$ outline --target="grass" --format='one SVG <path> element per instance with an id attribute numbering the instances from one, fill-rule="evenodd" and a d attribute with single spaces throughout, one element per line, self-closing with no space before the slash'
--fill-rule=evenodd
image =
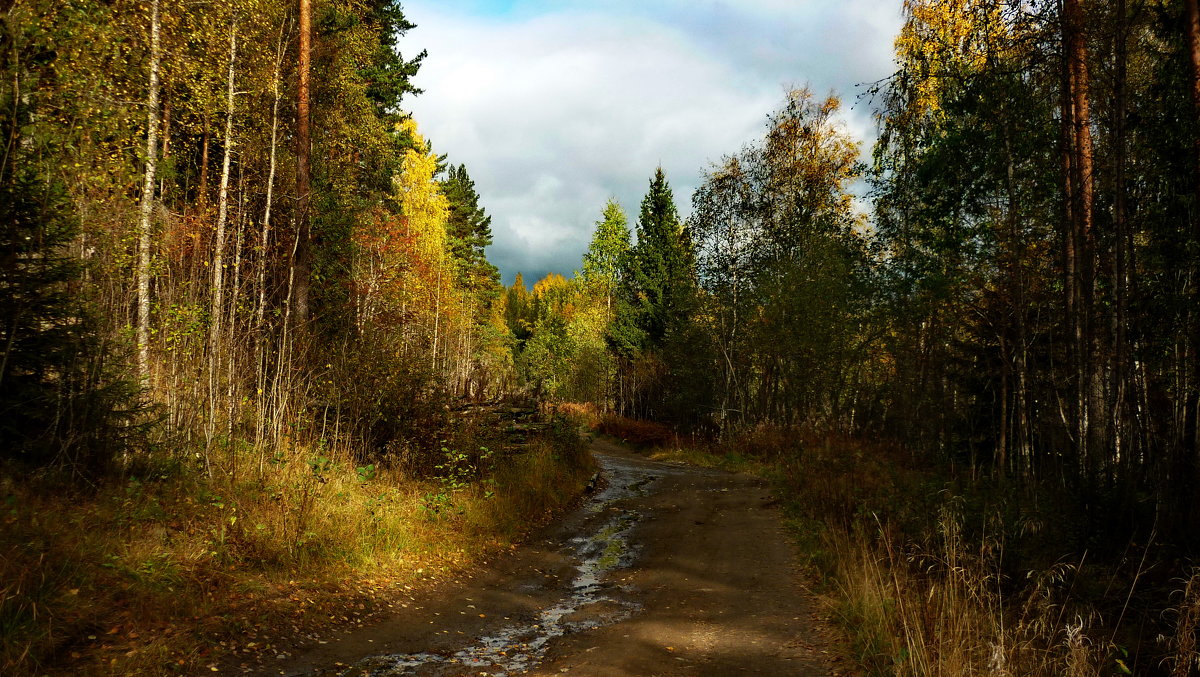
<path id="1" fill-rule="evenodd" d="M 1006 487 L 962 480 L 915 462 L 902 448 L 834 435 L 763 426 L 720 444 L 668 441 L 649 449 L 650 457 L 759 475 L 774 481 L 803 561 L 818 580 L 832 616 L 845 634 L 845 651 L 867 675 L 948 676 L 973 675 L 1083 677 L 1132 674 L 1184 676 L 1200 675 L 1200 569 L 1188 570 L 1185 563 L 1154 561 L 1154 543 L 1131 543 L 1113 558 L 1076 551 L 1074 508 L 1066 497 L 1034 487 Z M 608 422 L 617 431 L 640 426 Z"/>
<path id="2" fill-rule="evenodd" d="M 684 463 L 700 467 L 723 470 L 729 472 L 750 474 L 769 479 L 778 479 L 778 473 L 773 465 L 760 459 L 729 449 L 713 446 L 691 444 L 652 448 L 649 452 L 649 457 L 654 460 L 667 462 Z"/>
<path id="3" fill-rule="evenodd" d="M 5 501 L 0 521 L 0 674 L 170 674 L 194 672 L 231 654 L 245 655 L 275 649 L 282 630 L 304 633 L 344 617 L 362 617 L 384 604 L 394 590 L 459 571 L 517 542 L 533 528 L 574 500 L 594 471 L 581 439 L 561 430 L 532 441 L 518 454 L 446 451 L 441 477 L 420 480 L 395 469 L 358 465 L 347 450 L 301 446 L 265 451 L 231 445 L 211 452 L 212 473 L 168 463 L 83 492 L 51 475 L 28 476 L 11 467 L 0 470 L 0 493 Z"/>

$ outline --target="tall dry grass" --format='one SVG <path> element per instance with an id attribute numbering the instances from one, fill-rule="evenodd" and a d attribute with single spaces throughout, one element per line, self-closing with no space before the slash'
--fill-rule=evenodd
<path id="1" fill-rule="evenodd" d="M 854 655 L 872 674 L 925 676 L 942 675 L 1065 675 L 1080 677 L 1105 674 L 1122 659 L 1113 656 L 1093 615 L 1074 610 L 1061 600 L 1076 570 L 1067 563 L 1042 572 L 1031 572 L 1027 585 L 1013 593 L 995 561 L 1001 554 L 995 543 L 969 544 L 963 540 L 957 515 L 944 510 L 938 521 L 940 542 L 922 547 L 910 544 L 902 551 L 893 540 L 838 530 L 826 532 L 826 543 L 834 554 L 832 572 L 836 615 L 849 631 Z"/>
<path id="2" fill-rule="evenodd" d="M 1177 591 L 1168 599 L 1142 599 L 1139 619 L 1128 607 L 1135 596 L 1150 597 L 1160 592 L 1137 584 L 1151 564 L 1131 556 L 1115 562 L 1088 562 L 1088 553 L 1071 551 L 1069 512 L 1061 502 L 1014 487 L 988 487 L 963 482 L 917 462 L 901 448 L 806 430 L 760 426 L 715 447 L 676 453 L 679 458 L 706 456 L 706 463 L 764 473 L 776 479 L 804 557 L 821 580 L 834 617 L 845 632 L 848 651 L 867 674 L 921 677 L 995 676 L 1068 677 L 1133 674 L 1187 676 L 1200 675 L 1200 574 L 1162 585 Z"/>
<path id="3" fill-rule="evenodd" d="M 633 446 L 644 448 L 660 448 L 678 444 L 678 437 L 670 427 L 657 422 L 634 419 L 610 413 L 601 416 L 594 429 L 601 434 L 618 439 Z"/>

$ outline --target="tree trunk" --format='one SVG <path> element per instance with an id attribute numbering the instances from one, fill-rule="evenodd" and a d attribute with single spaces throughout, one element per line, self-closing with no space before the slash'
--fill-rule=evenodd
<path id="1" fill-rule="evenodd" d="M 1002 404 L 1001 463 L 998 463 L 1002 478 L 1009 473 L 1018 475 L 1029 454 L 1028 444 L 1025 381 L 1027 358 L 1027 303 L 1025 293 L 1024 267 L 1026 254 L 1021 230 L 1015 171 L 1015 159 L 1012 147 L 1012 133 L 1007 112 L 1005 110 L 1004 139 L 1006 167 L 1007 226 L 1006 231 L 1008 259 L 1005 263 L 1009 291 L 1007 295 L 1015 322 L 1016 340 L 1009 354 L 1004 354 L 1003 390 L 1006 395 L 1009 391 L 1009 373 L 1016 382 L 1012 398 L 1012 414 L 1008 412 L 1007 396 Z M 1011 453 L 1010 428 L 1015 430 L 1015 454 Z"/>
<path id="2" fill-rule="evenodd" d="M 1192 502 L 1187 511 L 1179 514 L 1189 514 L 1197 499 L 1190 490 L 1200 461 L 1200 309 L 1200 263 L 1193 257 L 1188 274 L 1190 278 L 1190 292 L 1193 298 L 1187 319 L 1186 330 L 1190 336 L 1188 351 L 1190 365 L 1184 366 L 1187 373 L 1184 379 L 1189 381 L 1184 404 L 1184 418 L 1179 453 L 1184 459 L 1180 465 L 1186 469 L 1186 477 L 1176 478 Z M 1193 121 L 1200 120 L 1200 8 L 1198 0 L 1185 0 L 1186 12 L 1186 31 L 1192 80 L 1191 89 L 1195 117 Z M 1200 134 L 1196 134 L 1193 144 L 1195 165 L 1193 179 L 1194 200 L 1191 223 L 1191 237 L 1194 242 L 1200 242 Z"/>
<path id="3" fill-rule="evenodd" d="M 236 236 L 234 243 L 234 260 L 231 281 L 232 286 L 228 305 L 226 353 L 227 407 L 226 434 L 232 436 L 235 416 L 236 402 L 235 376 L 238 372 L 236 366 L 238 352 L 235 348 L 237 344 L 237 311 L 240 304 L 242 275 L 241 268 L 245 234 L 245 177 L 243 165 L 239 165 L 238 206 L 238 215 L 234 221 Z"/>
<path id="4" fill-rule="evenodd" d="M 224 136 L 224 149 L 220 184 L 212 270 L 208 367 L 210 399 L 210 432 L 214 423 L 216 404 L 215 398 L 216 374 L 220 361 L 223 333 L 222 320 L 224 313 L 224 255 L 228 205 L 231 159 L 233 148 L 233 125 L 235 92 L 234 84 L 237 42 L 236 19 L 231 21 L 230 34 L 230 46 L 227 77 L 227 112 Z"/>
<path id="5" fill-rule="evenodd" d="M 311 42 L 311 0 L 299 0 L 299 52 L 297 118 L 297 195 L 296 244 L 293 264 L 295 281 L 294 297 L 295 319 L 298 325 L 306 325 L 309 315 L 309 297 L 312 261 L 311 238 L 310 98 Z"/>
<path id="6" fill-rule="evenodd" d="M 1066 431 L 1078 450 L 1080 444 L 1078 423 L 1081 419 L 1077 378 L 1081 370 L 1078 364 L 1080 352 L 1077 340 L 1078 310 L 1078 287 L 1077 226 L 1073 152 L 1074 142 L 1074 111 L 1072 93 L 1074 86 L 1074 75 L 1070 66 L 1068 53 L 1070 48 L 1069 27 L 1065 11 L 1062 11 L 1062 54 L 1060 108 L 1060 158 L 1061 166 L 1064 305 L 1070 341 L 1068 353 L 1070 366 L 1069 382 L 1073 385 L 1068 419 L 1065 423 Z"/>
<path id="7" fill-rule="evenodd" d="M 162 101 L 162 123 L 161 156 L 164 161 L 170 157 L 171 127 L 172 119 L 172 111 L 171 100 L 169 97 Z M 159 191 L 161 196 L 164 188 L 160 185 Z"/>
<path id="8" fill-rule="evenodd" d="M 257 373 L 257 387 L 259 410 L 256 420 L 256 439 L 259 444 L 263 441 L 267 423 L 266 403 L 268 357 L 265 315 L 267 302 L 267 266 L 270 255 L 271 223 L 274 183 L 277 166 L 279 111 L 281 96 L 280 90 L 284 40 L 286 23 L 280 27 L 272 85 L 273 95 L 272 121 L 265 203 L 260 233 L 256 280 L 257 284 L 257 299 L 254 324 L 255 361 Z"/>
<path id="9" fill-rule="evenodd" d="M 218 201 L 218 212 L 215 230 L 211 294 L 210 337 L 210 360 L 215 363 L 222 332 L 222 322 L 224 302 L 224 256 L 228 210 L 228 205 L 231 159 L 234 141 L 232 132 L 233 124 L 235 91 L 234 84 L 237 45 L 236 20 L 231 22 L 230 35 L 230 46 L 227 77 L 227 112 L 224 136 L 224 149 Z"/>
<path id="10" fill-rule="evenodd" d="M 197 198 L 197 202 L 202 212 L 207 212 L 208 198 L 208 185 L 209 155 L 211 134 L 210 129 L 210 111 L 206 110 L 204 114 L 204 123 L 202 135 L 202 143 L 198 192 Z"/>
<path id="11" fill-rule="evenodd" d="M 1113 143 L 1114 149 L 1113 204 L 1113 282 L 1114 304 L 1112 319 L 1113 358 L 1111 385 L 1112 402 L 1110 427 L 1115 458 L 1127 475 L 1136 467 L 1129 455 L 1131 421 L 1129 399 L 1133 391 L 1130 381 L 1130 356 L 1127 334 L 1128 322 L 1129 253 L 1127 245 L 1129 237 L 1126 177 L 1127 151 L 1126 143 L 1127 95 L 1127 34 L 1128 30 L 1126 0 L 1116 0 L 1117 19 L 1114 55 L 1115 61 Z"/>
<path id="12" fill-rule="evenodd" d="M 441 302 L 442 284 L 441 278 L 442 274 L 443 262 L 441 259 L 441 254 L 439 251 L 439 257 L 436 281 L 437 287 L 435 300 L 434 317 L 434 325 L 432 349 L 432 369 L 436 375 L 438 372 L 439 333 L 441 312 L 440 300 Z"/>
<path id="13" fill-rule="evenodd" d="M 1070 286 L 1074 289 L 1073 327 L 1076 394 L 1076 441 L 1085 472 L 1091 477 L 1100 469 L 1097 454 L 1101 451 L 1097 436 L 1102 427 L 1097 419 L 1095 384 L 1098 363 L 1091 316 L 1094 305 L 1095 246 L 1093 198 L 1093 148 L 1090 130 L 1089 79 L 1084 16 L 1080 0 L 1063 0 L 1063 27 L 1064 65 L 1067 71 L 1067 89 L 1064 96 L 1064 104 L 1070 107 L 1069 121 L 1064 118 L 1064 124 L 1069 124 L 1070 188 L 1069 192 L 1074 270 L 1069 272 L 1073 278 Z"/>
<path id="14" fill-rule="evenodd" d="M 281 76 L 285 27 L 281 25 L 272 84 L 274 97 L 273 101 L 271 134 L 265 203 L 259 241 L 259 254 L 257 270 L 257 283 L 258 299 L 255 318 L 255 329 L 259 336 L 258 344 L 261 345 L 265 328 L 266 286 L 266 275 L 268 256 L 270 249 L 271 221 L 274 183 L 277 164 L 277 157 Z"/>
<path id="15" fill-rule="evenodd" d="M 150 28 L 151 48 L 147 108 L 146 164 L 144 172 L 143 190 L 139 212 L 137 273 L 137 324 L 136 331 L 139 373 L 144 382 L 150 378 L 149 352 L 150 295 L 151 240 L 152 234 L 151 216 L 154 200 L 154 188 L 157 165 L 160 85 L 159 76 L 161 56 L 160 37 L 160 0 L 153 0 L 151 10 L 151 24 Z"/>
<path id="16" fill-rule="evenodd" d="M 1186 23 L 1185 30 L 1187 38 L 1189 62 L 1191 67 L 1192 80 L 1190 88 L 1195 111 L 1200 115 L 1200 0 L 1185 0 L 1186 12 Z M 1197 200 L 1200 201 L 1200 171 L 1197 171 L 1193 179 L 1193 187 Z M 1200 163 L 1200 134 L 1193 140 L 1194 148 L 1194 153 L 1198 163 Z M 1198 224 L 1194 223 L 1193 228 Z"/>

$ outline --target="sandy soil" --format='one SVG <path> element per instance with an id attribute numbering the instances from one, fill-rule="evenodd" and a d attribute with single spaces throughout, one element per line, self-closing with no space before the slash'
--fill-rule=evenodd
<path id="1" fill-rule="evenodd" d="M 606 485 L 577 510 L 510 555 L 474 574 L 394 601 L 394 614 L 368 627 L 346 630 L 318 644 L 249 669 L 254 674 L 324 677 L 329 675 L 420 676 L 589 675 L 608 677 L 665 675 L 714 676 L 745 674 L 814 676 L 836 674 L 828 649 L 828 633 L 817 618 L 815 600 L 800 584 L 793 551 L 765 482 L 746 476 L 650 461 L 616 445 L 597 440 L 592 447 L 603 467 Z"/>

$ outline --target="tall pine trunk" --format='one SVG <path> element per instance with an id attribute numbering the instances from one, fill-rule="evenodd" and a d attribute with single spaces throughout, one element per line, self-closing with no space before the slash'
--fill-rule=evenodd
<path id="1" fill-rule="evenodd" d="M 299 0 L 299 33 L 297 123 L 297 186 L 296 243 L 293 263 L 295 320 L 298 325 L 305 325 L 308 319 L 312 261 L 311 238 L 311 188 L 310 89 L 312 13 L 311 0 Z"/>
<path id="2" fill-rule="evenodd" d="M 1093 180 L 1093 149 L 1090 118 L 1088 57 L 1082 0 L 1063 0 L 1062 16 L 1063 52 L 1065 90 L 1063 94 L 1066 166 L 1068 173 L 1065 197 L 1068 203 L 1067 245 L 1068 267 L 1068 309 L 1072 328 L 1075 395 L 1073 428 L 1082 467 L 1089 480 L 1095 480 L 1101 465 L 1098 455 L 1102 452 L 1098 434 L 1101 429 L 1098 397 L 1095 390 L 1098 367 L 1093 331 L 1095 252 Z"/>

